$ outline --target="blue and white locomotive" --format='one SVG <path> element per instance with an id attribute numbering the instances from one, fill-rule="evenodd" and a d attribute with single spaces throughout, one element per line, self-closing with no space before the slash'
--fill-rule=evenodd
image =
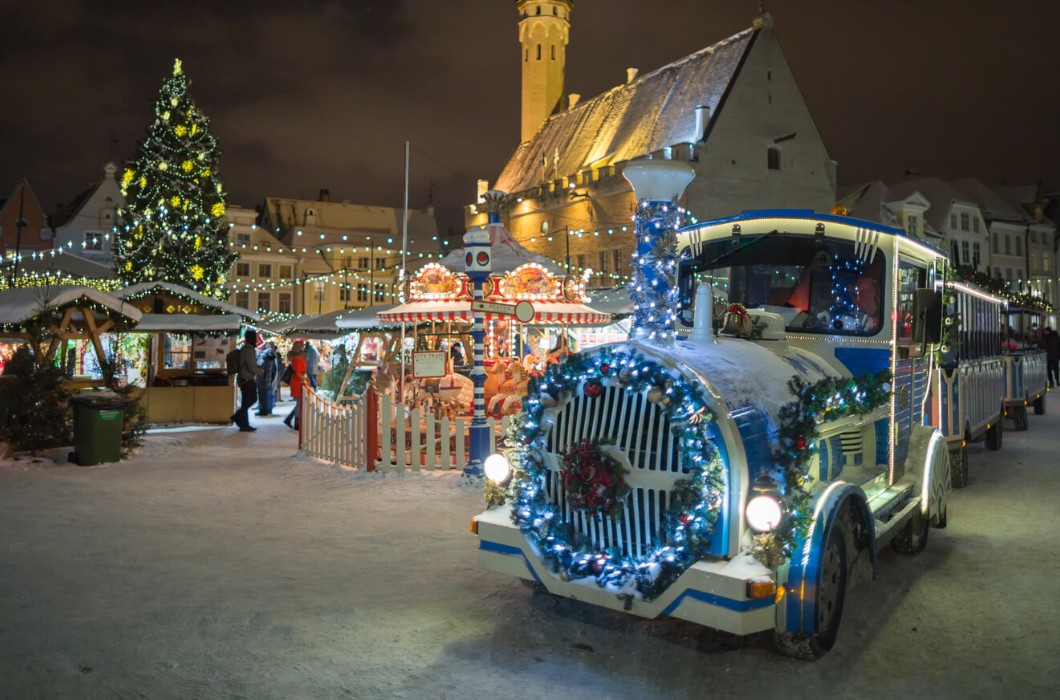
<path id="1" fill-rule="evenodd" d="M 677 231 L 671 224 L 684 164 L 649 161 L 626 167 L 641 203 L 631 292 L 638 303 L 631 340 L 574 354 L 531 385 L 510 451 L 487 459 L 487 478 L 507 485 L 506 500 L 473 518 L 481 566 L 537 583 L 551 593 L 650 618 L 665 614 L 740 635 L 772 630 L 780 651 L 802 658 L 817 658 L 835 643 L 849 583 L 871 571 L 879 549 L 888 543 L 909 554 L 925 548 L 930 525 L 945 526 L 952 478 L 945 436 L 930 423 L 931 381 L 943 324 L 941 282 L 946 253 L 883 225 L 800 210 L 752 211 Z"/>

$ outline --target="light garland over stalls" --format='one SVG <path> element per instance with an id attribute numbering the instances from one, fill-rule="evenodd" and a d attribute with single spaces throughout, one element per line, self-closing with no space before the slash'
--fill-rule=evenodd
<path id="1" fill-rule="evenodd" d="M 714 420 L 702 395 L 702 388 L 631 348 L 606 348 L 591 354 L 575 354 L 547 368 L 542 377 L 531 379 L 523 411 L 510 427 L 508 456 L 518 473 L 508 490 L 513 501 L 512 519 L 554 571 L 566 580 L 593 577 L 597 584 L 628 600 L 637 595 L 647 601 L 660 594 L 709 548 L 726 486 L 725 467 L 714 445 L 709 426 Z M 603 395 L 605 387 L 613 387 L 629 393 L 647 393 L 648 400 L 662 407 L 677 443 L 677 462 L 689 478 L 679 480 L 670 495 L 669 507 L 663 515 L 662 540 L 653 552 L 643 557 L 627 557 L 611 551 L 599 551 L 568 539 L 568 525 L 563 514 L 552 505 L 545 489 L 546 411 L 578 393 L 594 401 Z M 628 506 L 628 494 L 622 502 Z"/>
<path id="2" fill-rule="evenodd" d="M 127 205 L 120 211 L 113 249 L 116 272 L 126 285 L 152 281 L 170 282 L 215 298 L 225 298 L 223 285 L 238 254 L 229 250 L 228 227 L 224 221 L 225 199 L 218 173 L 219 159 L 216 141 L 209 131 L 209 121 L 188 94 L 189 83 L 177 58 L 171 77 L 164 81 L 155 104 L 155 118 L 136 156 L 126 166 L 119 183 Z"/>

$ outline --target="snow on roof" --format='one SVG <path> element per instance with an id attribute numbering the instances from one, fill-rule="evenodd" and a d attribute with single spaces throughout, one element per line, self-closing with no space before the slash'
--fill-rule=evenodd
<path id="1" fill-rule="evenodd" d="M 346 335 L 356 329 L 377 328 L 383 325 L 375 314 L 392 309 L 395 305 L 381 305 L 357 310 L 340 310 L 314 316 L 308 316 L 272 326 L 277 333 L 303 337 L 332 337 Z"/>
<path id="2" fill-rule="evenodd" d="M 189 333 L 213 331 L 226 331 L 238 332 L 243 322 L 243 316 L 235 314 L 167 314 L 145 313 L 137 326 L 131 330 L 135 332 L 162 332 Z"/>
<path id="3" fill-rule="evenodd" d="M 978 205 L 983 217 L 989 221 L 1000 221 L 1022 223 L 1028 218 L 1025 212 L 1018 209 L 1007 201 L 976 178 L 969 177 L 949 182 L 951 185 L 963 193 Z"/>
<path id="4" fill-rule="evenodd" d="M 190 299 L 206 308 L 224 313 L 237 315 L 246 320 L 256 322 L 261 319 L 257 314 L 241 307 L 206 296 L 185 287 L 162 281 L 155 281 L 136 284 L 114 292 L 114 295 L 122 299 L 128 299 L 148 293 L 154 290 L 166 292 L 172 295 Z M 189 316 L 189 314 L 181 314 L 181 316 Z"/>
<path id="5" fill-rule="evenodd" d="M 700 105 L 708 108 L 712 120 L 757 30 L 747 29 L 722 41 L 593 98 L 581 101 L 572 109 L 550 117 L 532 139 L 520 145 L 506 164 L 494 188 L 511 193 L 520 192 L 559 178 L 569 176 L 598 165 L 632 160 L 677 144 L 698 142 L 703 136 L 696 133 L 696 110 Z"/>
<path id="6" fill-rule="evenodd" d="M 132 321 L 141 321 L 142 314 L 138 309 L 121 299 L 91 287 L 71 285 L 56 285 L 47 287 L 32 287 L 11 289 L 0 291 L 0 324 L 13 325 L 32 320 L 48 309 L 59 309 L 83 301 L 99 304 L 119 314 Z"/>
<path id="7" fill-rule="evenodd" d="M 54 251 L 43 251 L 40 257 L 24 257 L 19 264 L 19 270 L 39 274 L 53 273 L 88 279 L 115 279 L 116 275 L 112 267 L 72 253 L 65 252 L 60 247 Z"/>
<path id="8" fill-rule="evenodd" d="M 628 315 L 633 313 L 634 306 L 626 285 L 610 288 L 591 288 L 587 290 L 589 304 L 596 310 L 614 315 Z"/>
<path id="9" fill-rule="evenodd" d="M 931 205 L 925 213 L 925 219 L 935 230 L 942 231 L 946 229 L 946 219 L 954 202 L 975 205 L 974 200 L 938 177 L 929 177 L 913 180 L 908 180 L 889 185 L 892 200 L 905 198 L 914 192 L 919 192 Z"/>
<path id="10" fill-rule="evenodd" d="M 561 275 L 562 271 L 555 262 L 539 254 L 530 251 L 514 240 L 508 230 L 502 224 L 489 224 L 491 248 L 492 266 L 493 273 L 507 273 L 528 262 L 533 262 L 543 266 L 550 274 Z M 462 248 L 451 251 L 440 263 L 452 272 L 464 272 L 466 268 L 465 259 L 465 252 Z M 474 227 L 468 231 L 480 231 L 487 227 Z"/>

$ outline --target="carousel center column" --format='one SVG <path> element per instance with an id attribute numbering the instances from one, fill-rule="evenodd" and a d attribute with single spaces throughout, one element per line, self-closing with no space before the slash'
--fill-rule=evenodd
<path id="1" fill-rule="evenodd" d="M 473 417 L 469 432 L 470 441 L 468 459 L 463 474 L 468 477 L 481 477 L 483 473 L 483 464 L 489 453 L 489 426 L 486 419 L 486 410 L 484 397 L 486 374 L 483 361 L 485 336 L 484 312 L 473 303 L 473 365 L 471 376 L 474 386 Z M 466 273 L 471 283 L 474 302 L 484 301 L 484 287 L 488 282 L 492 269 L 491 230 L 500 225 L 500 210 L 506 194 L 492 189 L 483 196 L 488 209 L 488 222 L 486 228 L 469 231 L 464 235 Z"/>

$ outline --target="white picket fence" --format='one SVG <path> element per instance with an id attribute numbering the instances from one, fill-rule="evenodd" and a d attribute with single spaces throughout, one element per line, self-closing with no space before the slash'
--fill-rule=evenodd
<path id="1" fill-rule="evenodd" d="M 336 404 L 308 388 L 303 398 L 302 450 L 309 456 L 341 465 L 348 468 L 390 472 L 463 469 L 467 460 L 469 420 L 462 417 L 453 420 L 395 402 L 387 395 L 380 395 L 375 403 L 362 396 Z M 507 416 L 501 420 L 487 419 L 490 430 L 490 452 L 495 451 L 498 438 L 507 430 L 511 419 Z"/>
<path id="2" fill-rule="evenodd" d="M 302 451 L 309 456 L 338 464 L 350 468 L 363 468 L 368 462 L 368 425 L 366 403 L 362 396 L 352 401 L 334 403 L 306 386 L 303 396 L 300 443 Z"/>

